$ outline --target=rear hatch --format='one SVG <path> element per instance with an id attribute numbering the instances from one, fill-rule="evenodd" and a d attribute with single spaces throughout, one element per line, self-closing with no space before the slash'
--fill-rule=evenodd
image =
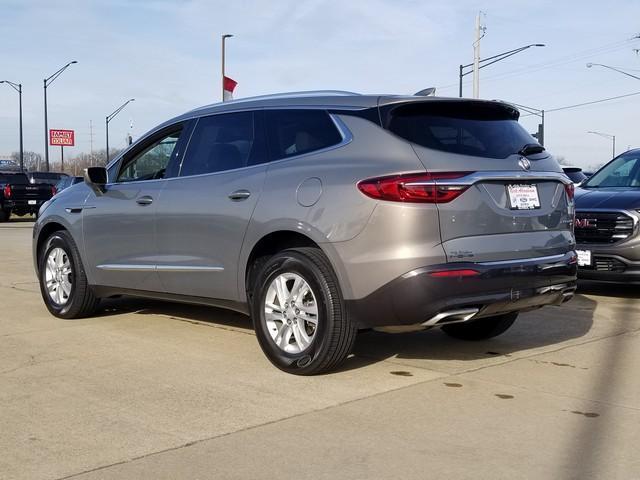
<path id="1" fill-rule="evenodd" d="M 451 200 L 437 203 L 442 243 L 449 262 L 462 261 L 480 262 L 530 258 L 562 254 L 573 248 L 573 188 L 557 163 L 518 122 L 519 113 L 513 106 L 502 102 L 452 99 L 425 99 L 397 102 L 390 100 L 386 105 L 381 98 L 380 111 L 383 126 L 396 135 L 410 141 L 417 155 L 439 188 L 461 191 Z"/>

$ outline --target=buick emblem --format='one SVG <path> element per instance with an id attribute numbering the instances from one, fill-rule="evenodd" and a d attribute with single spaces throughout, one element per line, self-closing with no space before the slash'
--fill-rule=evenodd
<path id="1" fill-rule="evenodd" d="M 520 157 L 518 164 L 522 169 L 526 171 L 530 170 L 531 166 L 530 162 L 527 158 L 523 157 Z"/>

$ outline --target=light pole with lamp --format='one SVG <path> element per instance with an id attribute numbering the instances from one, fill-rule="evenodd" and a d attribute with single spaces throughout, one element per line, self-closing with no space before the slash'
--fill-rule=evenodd
<path id="1" fill-rule="evenodd" d="M 19 138 L 20 160 L 20 168 L 22 172 L 24 169 L 24 161 L 23 138 L 23 129 L 22 106 L 22 84 L 17 84 L 13 82 L 6 80 L 1 80 L 0 84 L 5 83 L 11 87 L 18 92 L 19 96 Z"/>
<path id="2" fill-rule="evenodd" d="M 478 70 L 497 62 L 498 62 L 532 47 L 544 47 L 546 44 L 531 44 L 522 47 L 501 53 L 478 61 Z M 459 96 L 462 97 L 462 83 L 463 77 L 473 72 L 473 69 L 466 71 L 463 70 L 474 66 L 474 62 L 466 65 L 459 65 Z"/>
<path id="3" fill-rule="evenodd" d="M 602 64 L 596 63 L 587 63 L 586 66 L 587 68 L 591 68 L 594 66 L 598 66 L 609 69 L 638 80 L 640 80 L 640 77 L 629 73 L 624 71 L 624 70 L 614 67 Z"/>
<path id="4" fill-rule="evenodd" d="M 46 171 L 48 172 L 50 168 L 49 161 L 49 141 L 47 105 L 47 87 L 61 75 L 63 71 L 67 69 L 70 65 L 79 63 L 75 60 L 68 63 L 53 74 L 47 78 L 43 79 L 44 87 L 44 114 L 45 136 L 45 161 Z"/>
<path id="5" fill-rule="evenodd" d="M 612 140 L 612 149 L 613 157 L 611 158 L 615 158 L 616 154 L 616 136 L 614 135 L 604 133 L 595 131 L 589 131 L 586 133 L 594 134 Z"/>
<path id="6" fill-rule="evenodd" d="M 127 101 L 119 107 L 113 112 L 110 115 L 106 116 L 105 124 L 106 130 L 106 158 L 107 164 L 109 161 L 109 122 L 119 113 L 131 102 L 136 100 L 132 98 Z"/>

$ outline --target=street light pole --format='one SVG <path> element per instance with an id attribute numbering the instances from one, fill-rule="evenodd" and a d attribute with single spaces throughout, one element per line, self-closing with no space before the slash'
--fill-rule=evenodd
<path id="1" fill-rule="evenodd" d="M 226 43 L 226 39 L 234 36 L 231 34 L 223 34 L 222 37 L 222 53 L 221 58 L 222 90 L 222 100 L 224 103 L 224 87 L 225 69 L 225 65 Z"/>
<path id="2" fill-rule="evenodd" d="M 46 171 L 48 172 L 50 168 L 49 161 L 49 153 L 48 122 L 47 99 L 47 89 L 49 85 L 55 81 L 62 72 L 67 69 L 70 65 L 79 63 L 75 60 L 68 63 L 53 74 L 47 78 L 43 79 L 44 89 L 44 117 L 45 139 L 45 161 Z"/>
<path id="3" fill-rule="evenodd" d="M 640 77 L 629 73 L 615 67 L 612 67 L 607 65 L 596 63 L 587 63 L 586 66 L 587 68 L 591 68 L 594 66 L 598 66 L 609 69 L 638 80 L 640 80 Z"/>
<path id="4" fill-rule="evenodd" d="M 23 128 L 22 105 L 22 84 L 17 84 L 13 82 L 6 80 L 2 80 L 0 83 L 6 83 L 11 87 L 18 92 L 19 96 L 19 131 L 20 169 L 24 171 L 24 161 L 23 138 Z"/>
<path id="5" fill-rule="evenodd" d="M 531 44 L 525 46 L 485 58 L 478 61 L 478 70 L 500 61 L 517 54 L 531 47 L 544 47 L 546 44 Z M 462 85 L 463 77 L 473 72 L 474 69 L 466 71 L 463 70 L 474 66 L 474 63 L 459 66 L 459 96 L 462 97 Z"/>
<path id="6" fill-rule="evenodd" d="M 106 158 L 107 164 L 109 161 L 109 122 L 127 106 L 131 102 L 136 100 L 133 98 L 127 101 L 115 110 L 110 115 L 106 116 L 105 120 L 106 134 Z"/>
<path id="7" fill-rule="evenodd" d="M 612 154 L 613 154 L 612 158 L 615 158 L 616 154 L 616 137 L 615 135 L 594 131 L 588 131 L 587 133 L 595 134 L 608 139 L 612 140 Z"/>

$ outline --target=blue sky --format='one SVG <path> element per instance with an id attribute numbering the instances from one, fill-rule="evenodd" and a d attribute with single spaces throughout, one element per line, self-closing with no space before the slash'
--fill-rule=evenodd
<path id="1" fill-rule="evenodd" d="M 121 147 L 132 122 L 134 138 L 171 116 L 220 99 L 220 34 L 234 33 L 227 45 L 227 74 L 239 82 L 236 98 L 282 91 L 338 89 L 370 93 L 410 93 L 435 85 L 439 95 L 456 96 L 458 64 L 472 62 L 474 18 L 478 10 L 484 11 L 487 30 L 480 47 L 484 57 L 532 43 L 544 43 L 548 46 L 529 50 L 482 70 L 480 89 L 481 98 L 500 99 L 546 109 L 640 91 L 640 81 L 600 68 L 586 69 L 586 62 L 596 62 L 624 68 L 640 76 L 640 57 L 632 50 L 640 47 L 640 40 L 630 40 L 640 32 L 640 1 L 529 1 L 503 0 L 467 1 L 401 0 L 335 1 L 331 0 L 211 1 L 74 1 L 0 0 L 0 78 L 23 83 L 25 149 L 44 152 L 42 80 L 70 60 L 79 60 L 49 88 L 49 127 L 76 129 L 76 146 L 70 153 L 90 150 L 89 121 L 94 123 L 94 149 L 104 148 L 104 117 L 129 98 L 137 98 L 110 125 L 110 144 Z M 590 130 L 616 134 L 619 150 L 640 145 L 637 125 L 640 95 L 598 105 L 549 113 L 546 119 L 546 145 L 553 152 L 582 167 L 609 160 L 612 146 L 607 139 L 585 133 Z M 0 85 L 0 157 L 18 149 L 17 94 L 6 85 Z M 531 131 L 536 131 L 536 117 L 523 117 L 522 122 Z M 51 157 L 57 161 L 60 151 L 52 148 Z M 465 83 L 465 93 L 471 94 L 471 86 Z"/>

